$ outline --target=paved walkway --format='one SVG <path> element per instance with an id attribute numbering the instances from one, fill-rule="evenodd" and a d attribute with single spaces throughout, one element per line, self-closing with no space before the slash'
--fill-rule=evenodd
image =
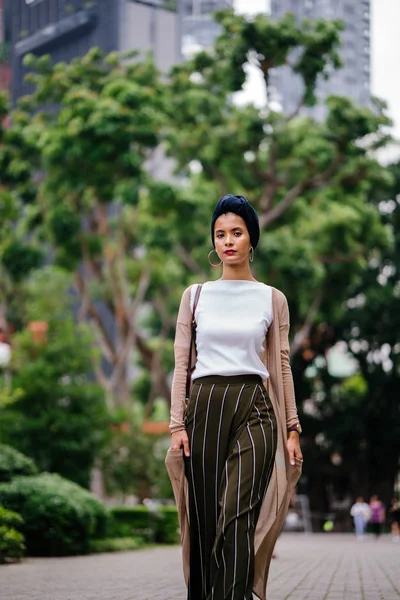
<path id="1" fill-rule="evenodd" d="M 277 557 L 272 563 L 267 596 L 269 600 L 400 600 L 400 544 L 393 544 L 387 535 L 377 540 L 370 538 L 359 544 L 352 535 L 321 534 L 309 536 L 301 534 L 285 534 L 277 541 Z M 135 552 L 57 559 L 30 559 L 21 564 L 0 567 L 0 600 L 186 600 L 185 591 L 182 581 L 179 547 L 168 548 L 164 547 Z"/>

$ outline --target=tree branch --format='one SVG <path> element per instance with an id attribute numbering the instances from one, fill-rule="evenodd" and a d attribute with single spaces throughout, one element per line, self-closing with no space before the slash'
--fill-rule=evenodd
<path id="1" fill-rule="evenodd" d="M 305 339 L 309 337 L 311 329 L 315 316 L 319 309 L 325 295 L 325 291 L 323 288 L 315 297 L 310 307 L 306 318 L 300 330 L 296 334 L 291 345 L 290 350 L 291 356 L 294 356 L 300 349 Z"/>
<path id="2" fill-rule="evenodd" d="M 117 354 L 114 367 L 111 378 L 111 388 L 114 389 L 117 385 L 119 379 L 124 371 L 129 353 L 134 345 L 135 341 L 135 326 L 134 324 L 137 311 L 142 304 L 150 283 L 150 272 L 145 270 L 140 279 L 138 289 L 135 297 L 135 301 L 131 304 L 127 318 L 128 328 L 122 345 Z"/>
<path id="3" fill-rule="evenodd" d="M 289 191 L 281 202 L 269 211 L 261 215 L 260 220 L 260 224 L 261 228 L 267 227 L 281 216 L 292 204 L 296 198 L 307 189 L 318 188 L 322 187 L 333 175 L 337 173 L 338 168 L 342 162 L 343 158 L 341 154 L 338 154 L 329 167 L 322 173 L 298 183 Z"/>
<path id="4" fill-rule="evenodd" d="M 180 244 L 177 244 L 175 247 L 176 254 L 180 257 L 186 266 L 188 267 L 191 272 L 198 274 L 201 278 L 206 278 L 206 274 L 198 264 L 191 256 L 189 252 Z"/>
<path id="5" fill-rule="evenodd" d="M 115 351 L 112 342 L 105 329 L 99 314 L 89 298 L 85 280 L 80 271 L 77 271 L 75 275 L 75 286 L 81 299 L 85 298 L 85 312 L 81 312 L 80 317 L 83 321 L 87 314 L 89 315 L 94 326 L 94 330 L 99 342 L 100 346 L 105 357 L 110 363 L 114 363 L 115 359 Z"/>
<path id="6" fill-rule="evenodd" d="M 300 182 L 293 187 L 286 195 L 284 199 L 276 206 L 267 212 L 261 214 L 260 219 L 260 226 L 262 229 L 268 226 L 282 215 L 291 205 L 294 201 L 307 187 L 308 182 Z"/>
<path id="7" fill-rule="evenodd" d="M 260 200 L 260 206 L 261 212 L 266 212 L 267 214 L 271 207 L 278 183 L 278 181 L 274 174 L 276 167 L 276 163 L 278 151 L 278 147 L 276 139 L 273 139 L 271 146 L 270 152 L 270 156 L 267 174 L 266 173 L 265 179 L 267 183 L 264 187 L 264 191 Z"/>
<path id="8" fill-rule="evenodd" d="M 290 114 L 285 118 L 285 122 L 288 123 L 293 119 L 299 114 L 300 110 L 304 104 L 305 98 L 305 94 L 303 94 L 300 98 L 298 103 L 293 112 Z"/>

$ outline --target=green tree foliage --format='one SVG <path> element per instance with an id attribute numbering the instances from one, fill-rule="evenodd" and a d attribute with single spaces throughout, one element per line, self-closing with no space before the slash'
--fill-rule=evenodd
<path id="1" fill-rule="evenodd" d="M 370 493 L 379 493 L 390 502 L 395 479 L 399 469 L 400 453 L 400 347 L 399 339 L 400 319 L 398 307 L 400 303 L 400 162 L 389 167 L 393 180 L 391 185 L 375 187 L 370 194 L 371 203 L 378 207 L 384 224 L 394 240 L 391 250 L 383 256 L 377 253 L 370 258 L 367 268 L 355 287 L 348 303 L 348 311 L 344 325 L 343 337 L 349 344 L 350 349 L 360 365 L 360 371 L 366 383 L 368 391 L 365 397 L 360 441 L 362 466 L 367 475 Z"/>
<path id="2" fill-rule="evenodd" d="M 25 134 L 29 118 L 24 111 L 15 111 L 11 114 L 7 96 L 3 91 L 0 95 L 0 320 L 2 328 L 6 326 L 8 316 L 14 323 L 18 321 L 18 307 L 21 299 L 20 284 L 30 271 L 41 265 L 43 260 L 43 253 L 37 241 L 29 235 L 32 226 L 35 226 L 38 211 L 34 203 L 37 191 L 37 182 L 35 178 L 35 170 L 38 165 L 38 153 L 34 142 Z"/>
<path id="3" fill-rule="evenodd" d="M 24 475 L 33 475 L 37 474 L 38 470 L 34 462 L 29 458 L 20 452 L 10 446 L 4 444 L 0 444 L 0 483 L 11 481 L 15 476 Z"/>
<path id="4" fill-rule="evenodd" d="M 257 250 L 254 265 L 256 276 L 280 288 L 287 294 L 291 308 L 294 335 L 293 353 L 299 351 L 314 322 L 329 316 L 329 321 L 341 314 L 341 302 L 347 298 L 349 288 L 365 267 L 370 251 L 388 246 L 388 239 L 375 208 L 365 201 L 374 182 L 385 180 L 385 173 L 370 152 L 387 142 L 381 126 L 389 124 L 382 104 L 376 101 L 373 110 L 356 107 L 345 97 L 329 97 L 326 121 L 317 123 L 302 110 L 314 103 L 316 79 L 339 67 L 338 52 L 341 24 L 319 20 L 300 24 L 290 14 L 275 22 L 262 14 L 249 21 L 229 10 L 217 14 L 222 30 L 213 51 L 200 53 L 191 60 L 172 69 L 170 85 L 171 109 L 166 141 L 170 155 L 177 161 L 179 173 L 190 175 L 194 168 L 199 175 L 191 177 L 191 185 L 168 211 L 167 219 L 181 235 L 181 253 L 188 268 L 200 276 L 207 270 L 206 257 L 210 245 L 208 228 L 211 208 L 219 196 L 229 192 L 244 194 L 258 209 L 262 229 L 266 231 Z M 282 65 L 291 65 L 305 91 L 297 110 L 291 115 L 282 114 L 271 99 L 271 71 Z M 234 93 L 240 91 L 245 81 L 248 62 L 258 71 L 265 88 L 265 107 L 259 109 L 252 104 L 237 106 Z M 162 206 L 156 205 L 154 212 L 160 211 Z"/>
<path id="5" fill-rule="evenodd" d="M 369 193 L 369 201 L 379 212 L 382 225 L 393 242 L 385 254 L 377 251 L 371 253 L 365 270 L 359 275 L 350 289 L 342 318 L 330 324 L 326 322 L 313 327 L 304 352 L 297 357 L 294 363 L 294 370 L 300 398 L 307 398 L 302 419 L 308 435 L 304 445 L 307 474 L 315 505 L 328 507 L 327 488 L 332 488 L 337 499 L 350 493 L 353 498 L 358 494 L 371 495 L 377 492 L 386 503 L 390 502 L 399 468 L 400 452 L 400 409 L 399 319 L 398 315 L 399 293 L 399 218 L 400 168 L 398 163 L 387 168 L 390 178 L 383 184 L 373 186 Z M 325 353 L 338 340 L 347 341 L 349 351 L 357 361 L 359 370 L 356 375 L 346 380 L 339 379 L 329 374 Z M 304 378 L 305 369 L 312 363 L 318 366 L 314 377 Z M 335 465 L 335 457 L 339 459 Z"/>
<path id="6" fill-rule="evenodd" d="M 24 288 L 27 316 L 46 317 L 48 331 L 45 339 L 35 339 L 30 330 L 26 330 L 13 336 L 12 378 L 11 391 L 17 391 L 14 401 L 0 410 L 0 435 L 2 439 L 35 460 L 41 470 L 54 471 L 84 486 L 89 487 L 91 472 L 97 455 L 104 441 L 104 429 L 108 419 L 103 392 L 100 387 L 90 380 L 90 373 L 92 369 L 93 341 L 84 325 L 77 326 L 68 312 L 67 293 L 68 279 L 51 269 L 47 269 L 32 277 Z"/>
<path id="7" fill-rule="evenodd" d="M 28 57 L 27 64 L 33 71 L 28 78 L 36 91 L 22 102 L 22 106 L 31 117 L 26 135 L 35 142 L 45 176 L 40 186 L 40 216 L 43 224 L 42 233 L 55 249 L 55 263 L 72 272 L 74 286 L 79 298 L 81 319 L 89 319 L 106 361 L 96 372 L 111 404 L 124 404 L 130 400 L 128 373 L 133 348 L 137 349 L 144 364 L 157 374 L 153 377 L 157 388 L 167 396 L 169 388 L 154 349 L 148 345 L 138 326 L 138 312 L 148 293 L 151 279 L 152 260 L 141 252 L 141 230 L 138 217 L 138 195 L 147 178 L 146 166 L 159 142 L 159 133 L 163 122 L 161 86 L 152 61 L 138 62 L 112 54 L 106 57 L 94 48 L 85 57 L 77 58 L 70 64 L 52 65 L 49 57 Z M 58 105 L 58 112 L 45 107 Z"/>

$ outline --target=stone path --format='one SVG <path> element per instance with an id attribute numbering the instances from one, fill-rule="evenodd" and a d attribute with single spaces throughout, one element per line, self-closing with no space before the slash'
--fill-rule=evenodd
<path id="1" fill-rule="evenodd" d="M 187 600 L 181 574 L 180 549 L 176 547 L 162 547 L 135 552 L 97 555 L 59 559 L 29 559 L 21 564 L 0 567 L 0 600 Z M 267 600 L 400 600 L 400 543 L 394 545 L 387 535 L 377 540 L 370 537 L 360 544 L 352 535 L 318 534 L 313 535 L 295 534 L 283 534 L 279 540 L 276 548 L 277 558 L 272 561 Z"/>

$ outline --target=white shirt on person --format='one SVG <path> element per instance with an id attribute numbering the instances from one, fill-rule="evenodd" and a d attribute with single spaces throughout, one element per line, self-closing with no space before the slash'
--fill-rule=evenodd
<path id="1" fill-rule="evenodd" d="M 272 301 L 272 288 L 262 283 L 248 280 L 216 280 L 203 284 L 195 316 L 197 326 L 196 337 L 197 360 L 192 379 L 213 375 L 230 376 L 250 374 L 259 376 L 264 381 L 270 376 L 261 358 L 264 347 L 264 340 L 273 318 Z M 191 308 L 192 310 L 197 286 L 193 285 L 191 292 Z"/>
<path id="2" fill-rule="evenodd" d="M 356 502 L 351 508 L 350 513 L 353 518 L 359 517 L 361 516 L 366 521 L 370 520 L 371 514 L 371 510 L 368 504 L 364 502 Z"/>

